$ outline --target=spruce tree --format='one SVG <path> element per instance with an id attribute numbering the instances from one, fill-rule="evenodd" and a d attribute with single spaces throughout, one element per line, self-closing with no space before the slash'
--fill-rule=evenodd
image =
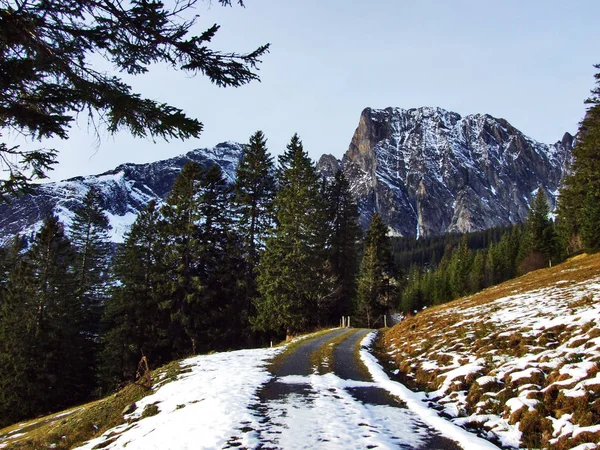
<path id="1" fill-rule="evenodd" d="M 485 287 L 485 270 L 486 250 L 480 250 L 475 253 L 471 269 L 468 275 L 468 286 L 469 292 L 473 293 L 478 292 Z"/>
<path id="2" fill-rule="evenodd" d="M 577 142 L 572 152 L 573 159 L 570 174 L 566 176 L 560 191 L 558 213 L 561 226 L 561 232 L 571 252 L 580 250 L 593 251 L 600 248 L 600 230 L 595 219 L 600 215 L 598 204 L 600 204 L 600 72 L 595 74 L 596 87 L 591 90 L 592 95 L 585 102 L 590 105 L 580 125 L 577 137 Z M 595 65 L 595 69 L 600 69 L 600 65 Z"/>
<path id="3" fill-rule="evenodd" d="M 76 280 L 74 269 L 75 254 L 61 224 L 55 216 L 47 219 L 20 263 L 12 270 L 0 318 L 0 389 L 3 393 L 0 402 L 0 416 L 13 418 L 58 409 L 84 399 L 90 392 L 94 384 L 93 362 L 88 356 L 88 341 L 83 333 L 84 323 L 84 310 L 76 291 Z"/>
<path id="4" fill-rule="evenodd" d="M 367 231 L 365 239 L 365 255 L 361 264 L 360 274 L 358 280 L 357 305 L 357 313 L 361 314 L 357 319 L 361 322 L 371 324 L 379 319 L 384 314 L 388 314 L 391 304 L 394 270 L 390 242 L 387 234 L 389 230 L 377 212 L 372 218 L 371 223 Z M 369 310 L 372 317 L 366 317 L 360 312 Z M 365 260 L 366 255 L 370 257 Z"/>
<path id="5" fill-rule="evenodd" d="M 260 255 L 264 250 L 266 238 L 274 220 L 273 207 L 273 201 L 276 189 L 275 170 L 273 160 L 266 147 L 266 140 L 262 131 L 258 131 L 250 137 L 249 144 L 245 146 L 239 163 L 236 170 L 236 178 L 234 190 L 234 203 L 238 218 L 237 223 L 238 232 L 242 241 L 242 253 L 244 262 L 245 288 L 245 301 L 241 312 L 247 317 L 242 320 L 246 323 L 252 312 L 253 299 L 258 296 L 256 284 L 257 268 Z"/>
<path id="6" fill-rule="evenodd" d="M 192 311 L 197 308 L 200 301 L 201 286 L 198 269 L 198 249 L 196 220 L 198 183 L 203 174 L 203 170 L 197 163 L 189 162 L 184 167 L 175 182 L 165 204 L 161 209 L 162 218 L 161 225 L 162 238 L 167 242 L 165 258 L 164 300 L 161 305 L 170 315 L 169 335 L 175 354 L 182 356 L 195 353 L 196 345 L 196 325 L 193 321 Z"/>
<path id="7" fill-rule="evenodd" d="M 227 183 L 219 166 L 213 165 L 201 174 L 198 184 L 195 217 L 196 225 L 195 238 L 197 250 L 197 264 L 198 278 L 201 289 L 198 293 L 198 301 L 190 312 L 194 328 L 197 350 L 222 349 L 240 346 L 249 325 L 246 311 L 244 282 L 245 278 L 242 256 L 242 246 L 237 234 L 234 230 L 234 223 L 232 199 L 232 188 Z"/>
<path id="8" fill-rule="evenodd" d="M 268 152 L 266 145 L 266 139 L 262 131 L 258 131 L 250 137 L 249 144 L 245 146 L 239 163 L 236 170 L 236 176 L 234 198 L 236 209 L 239 216 L 238 222 L 239 232 L 243 239 L 245 258 L 249 274 L 253 277 L 257 266 L 259 253 L 264 250 L 265 242 L 268 232 L 273 224 L 273 210 L 272 205 L 276 189 L 276 184 L 273 159 Z"/>
<path id="9" fill-rule="evenodd" d="M 280 188 L 274 200 L 277 222 L 277 227 L 272 236 L 267 239 L 265 251 L 259 265 L 257 282 L 260 296 L 255 302 L 256 314 L 252 322 L 255 329 L 290 334 L 305 330 L 315 323 L 319 314 L 316 303 L 329 293 L 324 292 L 323 276 L 325 260 L 323 233 L 325 226 L 325 217 L 318 176 L 314 165 L 305 151 L 298 136 L 294 134 L 283 155 L 279 157 L 277 177 Z"/>
<path id="10" fill-rule="evenodd" d="M 108 286 L 108 272 L 110 245 L 108 233 L 110 227 L 108 219 L 103 210 L 101 193 L 93 185 L 88 191 L 81 206 L 75 209 L 75 214 L 71 225 L 70 238 L 72 243 L 76 250 L 75 273 L 77 281 L 77 292 L 86 314 L 86 333 L 91 337 L 98 333 L 100 320 L 104 303 L 106 299 Z"/>
<path id="11" fill-rule="evenodd" d="M 556 259 L 556 236 L 553 223 L 549 218 L 549 208 L 546 195 L 543 190 L 539 188 L 533 201 L 532 202 L 522 238 L 522 243 L 519 258 L 521 271 L 524 272 L 541 268 L 547 266 L 552 259 Z"/>
<path id="12" fill-rule="evenodd" d="M 371 245 L 367 247 L 362 259 L 357 284 L 357 296 L 355 312 L 357 324 L 370 328 L 377 319 L 378 309 L 378 305 L 384 284 L 384 272 L 380 261 L 377 256 L 377 250 L 375 246 Z"/>
<path id="13" fill-rule="evenodd" d="M 450 282 L 453 295 L 454 298 L 461 297 L 468 293 L 468 280 L 472 262 L 472 254 L 468 247 L 466 236 L 464 234 L 457 249 L 453 253 L 450 263 Z"/>
<path id="14" fill-rule="evenodd" d="M 160 215 L 156 203 L 152 200 L 144 211 L 140 212 L 130 231 L 126 234 L 124 244 L 118 248 L 114 263 L 114 277 L 117 282 L 107 303 L 104 312 L 103 322 L 107 330 L 103 338 L 103 346 L 101 358 L 101 380 L 103 388 L 111 390 L 124 380 L 133 380 L 138 362 L 142 356 L 146 356 L 151 366 L 155 367 L 170 360 L 170 348 L 167 341 L 169 317 L 165 310 L 160 308 L 165 271 L 163 261 L 165 250 L 165 243 L 159 231 Z"/>
<path id="15" fill-rule="evenodd" d="M 351 194 L 348 182 L 342 171 L 338 171 L 331 184 L 327 186 L 325 196 L 327 207 L 327 256 L 329 265 L 335 284 L 335 294 L 330 314 L 330 320 L 333 324 L 343 315 L 351 315 L 356 293 L 356 280 L 359 267 L 358 256 L 361 231 L 358 222 L 358 208 Z"/>

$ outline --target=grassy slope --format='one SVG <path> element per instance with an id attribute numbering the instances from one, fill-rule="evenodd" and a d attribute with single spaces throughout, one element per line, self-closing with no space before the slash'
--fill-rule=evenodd
<path id="1" fill-rule="evenodd" d="M 61 450 L 71 449 L 101 435 L 106 431 L 125 422 L 123 411 L 126 407 L 150 394 L 166 383 L 177 380 L 179 374 L 185 373 L 188 369 L 183 368 L 178 361 L 174 361 L 152 372 L 153 388 L 149 390 L 138 384 L 130 384 L 120 391 L 105 398 L 42 417 L 12 425 L 0 430 L 0 450 L 35 450 L 51 448 Z M 329 328 L 298 337 L 290 343 L 283 342 L 277 345 L 286 345 L 285 351 L 279 354 L 275 359 L 281 358 L 296 348 L 303 340 L 318 337 L 331 331 Z M 329 354 L 333 350 L 329 347 L 318 354 L 324 357 L 333 358 Z M 327 361 L 314 361 L 315 367 L 327 366 Z M 144 413 L 149 415 L 153 412 L 149 410 Z"/>
<path id="2" fill-rule="evenodd" d="M 56 449 L 68 449 L 100 435 L 109 429 L 125 422 L 122 412 L 124 408 L 141 399 L 153 391 L 137 384 L 130 384 L 120 391 L 103 399 L 33 420 L 22 422 L 0 430 L 0 449 L 5 450 L 36 450 L 49 448 Z M 185 372 L 176 360 L 152 372 L 154 390 L 168 382 L 175 380 L 179 374 Z"/>
<path id="3" fill-rule="evenodd" d="M 585 443 L 579 450 L 600 448 L 600 401 L 600 255 L 581 255 L 555 267 L 537 271 L 463 299 L 423 311 L 388 330 L 379 342 L 379 351 L 399 378 L 413 388 L 428 391 L 434 405 L 464 426 L 477 428 L 490 438 L 501 440 L 506 446 L 559 449 L 572 448 Z"/>

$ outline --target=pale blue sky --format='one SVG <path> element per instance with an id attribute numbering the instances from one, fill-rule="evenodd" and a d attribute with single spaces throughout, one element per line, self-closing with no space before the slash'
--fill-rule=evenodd
<path id="1" fill-rule="evenodd" d="M 566 130 L 574 134 L 586 108 L 583 103 L 594 83 L 594 63 L 600 63 L 600 27 L 596 24 L 600 13 L 599 0 L 502 0 L 410 0 L 345 1 L 337 0 L 245 0 L 246 8 L 200 4 L 198 32 L 215 22 L 222 26 L 213 44 L 226 51 L 250 51 L 262 43 L 271 42 L 271 52 L 264 57 L 260 72 L 262 82 L 238 88 L 216 88 L 201 76 L 190 78 L 183 73 L 159 67 L 147 75 L 129 80 L 143 95 L 176 105 L 203 122 L 206 129 L 199 140 L 169 142 L 134 139 L 123 133 L 113 137 L 103 134 L 99 145 L 87 132 L 85 119 L 73 131 L 71 140 L 53 143 L 60 151 L 60 163 L 52 175 L 54 180 L 108 170 L 123 162 L 145 162 L 171 157 L 199 147 L 209 147 L 226 140 L 245 142 L 256 129 L 265 131 L 271 153 L 280 154 L 294 132 L 298 132 L 311 156 L 316 159 L 325 152 L 340 157 L 346 151 L 363 108 L 438 106 L 462 114 L 485 113 L 504 118 L 532 138 L 547 143 L 558 141 Z"/>

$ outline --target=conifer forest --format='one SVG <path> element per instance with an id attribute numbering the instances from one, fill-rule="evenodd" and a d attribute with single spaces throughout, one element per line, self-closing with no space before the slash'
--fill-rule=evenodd
<path id="1" fill-rule="evenodd" d="M 353 326 L 381 328 L 399 318 L 471 294 L 529 272 L 557 264 L 578 253 L 600 251 L 600 71 L 573 149 L 573 162 L 561 188 L 557 209 L 552 211 L 545 190 L 540 187 L 531 198 L 527 220 L 513 226 L 470 233 L 413 238 L 392 236 L 381 214 L 373 214 L 365 230 L 359 224 L 360 210 L 343 171 L 324 178 L 296 133 L 274 159 L 263 131 L 256 131 L 246 143 L 232 183 L 217 165 L 185 164 L 163 203 L 151 201 L 136 219 L 121 244 L 110 243 L 110 225 L 99 194 L 92 186 L 67 228 L 56 215 L 47 216 L 40 230 L 30 236 L 16 235 L 11 244 L 0 248 L 0 427 L 106 395 L 135 380 L 139 361 L 144 356 L 152 368 L 195 354 L 269 345 L 302 333 L 340 325 L 342 317 L 351 317 Z M 205 76 L 218 86 L 239 86 L 259 78 L 253 70 L 270 47 L 266 44 L 246 54 L 226 54 L 205 48 L 219 28 L 215 25 L 199 37 L 183 40 L 192 23 L 168 28 L 171 19 L 157 2 L 132 2 L 147 5 L 114 17 L 85 0 L 90 15 L 108 28 L 75 29 L 85 21 L 76 16 L 64 30 L 56 17 L 69 14 L 69 9 L 52 0 L 55 11 L 48 15 L 35 9 L 27 12 L 43 30 L 42 40 L 32 41 L 28 33 L 12 32 L 13 42 L 0 37 L 0 85 L 4 86 L 0 107 L 0 129 L 9 126 L 37 137 L 66 137 L 74 112 L 98 111 L 110 130 L 129 129 L 133 135 L 184 138 L 200 136 L 203 124 L 168 105 L 141 98 L 117 78 L 108 78 L 71 63 L 83 60 L 89 49 L 104 50 L 121 70 L 133 75 L 147 71 L 147 66 L 162 61 Z M 11 154 L 25 159 L 0 184 L 0 202 L 27 189 L 57 162 L 54 150 L 27 153 L 0 142 L 0 156 Z M 1 30 L 20 30 L 24 23 L 12 9 L 3 7 L 0 13 Z M 154 41 L 146 28 L 161 25 L 171 41 Z M 34 113 L 20 103 L 26 101 L 38 105 Z M 34 166 L 34 177 L 26 177 L 24 167 Z M 111 92 L 111 104 L 96 92 Z"/>

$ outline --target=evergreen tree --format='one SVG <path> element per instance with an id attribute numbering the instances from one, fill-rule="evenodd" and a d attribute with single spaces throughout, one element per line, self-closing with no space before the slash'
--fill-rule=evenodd
<path id="1" fill-rule="evenodd" d="M 595 219 L 600 215 L 598 204 L 600 204 L 600 72 L 595 74 L 596 86 L 591 92 L 592 96 L 585 101 L 590 105 L 580 125 L 577 137 L 577 142 L 573 150 L 573 161 L 570 172 L 565 178 L 563 186 L 560 191 L 558 212 L 563 236 L 568 245 L 570 251 L 579 251 L 581 245 L 587 251 L 594 251 L 600 247 L 600 230 Z M 594 65 L 595 68 L 600 69 L 600 65 Z"/>
<path id="2" fill-rule="evenodd" d="M 231 348 L 240 345 L 246 331 L 248 318 L 245 309 L 244 262 L 242 258 L 242 245 L 233 227 L 234 223 L 232 208 L 232 189 L 227 183 L 219 166 L 214 164 L 202 174 L 198 182 L 196 214 L 195 213 L 198 279 L 201 287 L 199 301 L 190 312 L 194 328 L 196 346 L 205 350 Z"/>
<path id="3" fill-rule="evenodd" d="M 361 232 L 358 222 L 358 208 L 351 195 L 348 181 L 342 171 L 337 171 L 332 183 L 326 188 L 327 220 L 328 235 L 327 240 L 327 249 L 328 261 L 332 275 L 335 281 L 335 295 L 330 315 L 330 322 L 335 323 L 340 316 L 350 314 L 353 306 L 356 293 L 356 280 L 359 267 L 358 261 L 359 243 Z"/>
<path id="4" fill-rule="evenodd" d="M 467 245 L 466 235 L 465 237 L 464 235 L 457 249 L 453 253 L 450 263 L 450 283 L 453 295 L 454 298 L 461 297 L 467 294 L 468 290 L 468 280 L 472 262 L 472 254 Z"/>
<path id="5" fill-rule="evenodd" d="M 391 306 L 392 288 L 394 282 L 393 277 L 393 264 L 390 241 L 387 235 L 388 229 L 377 212 L 372 218 L 371 223 L 367 231 L 365 239 L 365 256 L 369 254 L 369 258 L 374 259 L 377 263 L 368 259 L 362 263 L 359 277 L 357 299 L 357 312 L 368 310 L 373 313 L 372 317 L 375 321 L 383 315 L 388 313 Z M 363 315 L 357 319 L 369 324 L 374 323 Z"/>
<path id="6" fill-rule="evenodd" d="M 372 326 L 377 318 L 378 305 L 384 284 L 383 268 L 380 261 L 377 256 L 377 248 L 371 244 L 366 250 L 362 260 L 357 284 L 358 284 L 357 300 L 355 312 L 356 318 L 356 322 L 369 328 Z"/>
<path id="7" fill-rule="evenodd" d="M 174 184 L 165 204 L 161 209 L 162 218 L 161 223 L 161 234 L 166 246 L 164 262 L 165 266 L 165 278 L 162 284 L 164 300 L 161 305 L 170 315 L 169 338 L 172 343 L 175 354 L 179 356 L 184 356 L 195 352 L 196 346 L 197 325 L 193 320 L 194 316 L 193 311 L 200 305 L 202 287 L 199 276 L 198 257 L 197 225 L 196 221 L 197 211 L 197 197 L 199 181 L 203 175 L 203 169 L 196 163 L 191 162 L 186 164 Z"/>
<path id="8" fill-rule="evenodd" d="M 468 275 L 468 288 L 469 292 L 473 293 L 478 292 L 485 287 L 485 267 L 486 253 L 484 250 L 480 250 L 475 253 L 471 269 Z"/>
<path id="9" fill-rule="evenodd" d="M 549 209 L 546 196 L 543 190 L 539 188 L 532 203 L 526 223 L 520 251 L 521 270 L 524 272 L 548 266 L 548 261 L 556 258 L 556 237 L 553 224 L 549 217 Z"/>
<path id="10" fill-rule="evenodd" d="M 87 340 L 83 333 L 83 307 L 76 293 L 76 280 L 73 267 L 75 255 L 72 247 L 64 232 L 63 227 L 56 217 L 49 217 L 21 261 L 12 271 L 0 317 L 0 392 L 0 417 L 14 418 L 45 412 L 72 404 L 85 398 L 95 383 L 92 375 L 93 361 L 88 358 Z"/>
<path id="11" fill-rule="evenodd" d="M 94 187 L 90 187 L 84 199 L 81 207 L 75 209 L 75 213 L 72 223 L 70 237 L 76 251 L 75 271 L 77 282 L 77 293 L 86 313 L 86 331 L 90 337 L 97 333 L 108 288 L 108 269 L 110 246 L 108 234 L 110 227 L 107 216 L 103 211 L 101 193 Z"/>
<path id="12" fill-rule="evenodd" d="M 584 249 L 589 252 L 596 252 L 600 250 L 600 193 L 596 193 L 591 188 L 586 194 L 583 206 L 583 212 L 581 222 L 581 238 Z"/>
<path id="13" fill-rule="evenodd" d="M 318 300 L 329 294 L 322 289 L 328 284 L 323 282 L 325 262 L 323 231 L 325 227 L 325 218 L 323 202 L 320 191 L 319 178 L 314 165 L 305 151 L 298 136 L 294 134 L 283 155 L 279 157 L 277 177 L 280 188 L 274 200 L 277 223 L 277 227 L 272 236 L 267 239 L 265 251 L 259 265 L 257 282 L 260 296 L 255 303 L 257 313 L 252 322 L 255 329 L 269 331 L 284 332 L 288 335 L 305 330 L 316 322 L 321 313 L 317 308 Z"/>
<path id="14" fill-rule="evenodd" d="M 265 240 L 269 230 L 273 224 L 272 204 L 275 196 L 276 186 L 273 160 L 266 147 L 266 139 L 262 131 L 258 131 L 250 137 L 249 144 L 245 146 L 239 163 L 236 170 L 235 193 L 235 203 L 239 218 L 239 232 L 243 239 L 245 255 L 249 272 L 253 274 L 257 266 L 259 253 L 264 250 Z"/>
<path id="15" fill-rule="evenodd" d="M 272 205 L 276 189 L 273 160 L 267 151 L 266 140 L 262 131 L 257 131 L 250 139 L 249 144 L 245 147 L 236 170 L 236 175 L 234 199 L 238 220 L 237 226 L 243 243 L 243 255 L 245 266 L 245 273 L 246 301 L 244 307 L 244 314 L 248 316 L 252 313 L 251 308 L 253 299 L 257 296 L 256 279 L 256 270 L 259 260 L 259 255 L 264 251 L 265 241 L 269 230 L 273 224 L 274 218 Z"/>
<path id="16" fill-rule="evenodd" d="M 415 264 L 409 269 L 407 283 L 402 293 L 401 300 L 401 310 L 407 313 L 412 313 L 418 311 L 425 305 L 421 284 L 421 268 Z"/>
<path id="17" fill-rule="evenodd" d="M 130 130 L 133 135 L 185 139 L 199 136 L 203 125 L 197 120 L 186 116 L 181 109 L 137 94 L 119 77 L 94 69 L 91 61 L 102 56 L 119 72 L 137 75 L 147 72 L 151 66 L 159 63 L 194 74 L 201 73 L 218 86 L 240 86 L 258 79 L 255 69 L 261 58 L 268 50 L 268 45 L 261 46 L 247 54 L 217 51 L 208 46 L 220 27 L 215 24 L 197 36 L 189 35 L 199 17 L 183 18 L 198 1 L 174 2 L 171 8 L 160 1 L 133 0 L 129 2 L 82 0 L 62 0 L 32 1 L 5 0 L 0 3 L 0 27 L 3 36 L 0 47 L 0 71 L 3 75 L 0 81 L 0 129 L 12 129 L 35 138 L 66 137 L 76 114 L 87 112 L 95 125 L 104 125 L 111 134 L 124 128 Z M 0 197 L 27 187 L 31 178 L 44 178 L 46 172 L 56 161 L 56 151 L 45 149 L 28 151 L 0 143 L 0 160 L 9 177 L 0 181 Z M 218 0 L 223 5 L 231 5 L 231 0 Z"/>
<path id="18" fill-rule="evenodd" d="M 130 231 L 126 234 L 124 243 L 118 250 L 114 263 L 114 277 L 117 282 L 106 305 L 103 320 L 107 329 L 103 339 L 103 347 L 101 362 L 101 381 L 104 388 L 111 390 L 122 381 L 134 379 L 138 362 L 143 355 L 147 357 L 151 365 L 155 367 L 170 360 L 170 348 L 167 343 L 168 315 L 159 306 L 162 299 L 161 285 L 164 280 L 165 271 L 163 261 L 165 245 L 159 230 L 160 215 L 155 202 L 151 201 L 144 211 L 140 212 Z"/>

